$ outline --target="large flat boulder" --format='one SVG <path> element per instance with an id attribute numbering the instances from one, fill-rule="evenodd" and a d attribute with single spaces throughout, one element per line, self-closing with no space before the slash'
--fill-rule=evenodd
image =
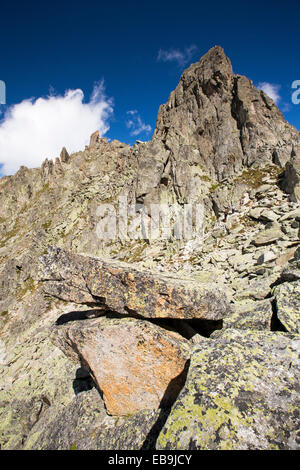
<path id="1" fill-rule="evenodd" d="M 75 254 L 59 248 L 51 248 L 48 255 L 41 257 L 41 270 L 40 277 L 44 284 L 44 291 L 48 294 L 64 300 L 77 303 L 102 304 L 108 309 L 122 314 L 150 318 L 170 318 L 187 319 L 198 318 L 212 320 L 219 320 L 226 316 L 231 310 L 225 292 L 212 283 L 208 284 L 191 279 L 185 279 L 168 276 L 132 267 L 128 264 L 116 261 L 109 261 Z"/>
<path id="2" fill-rule="evenodd" d="M 72 360 L 77 362 L 79 357 L 87 369 L 91 370 L 92 375 L 102 393 L 107 410 L 111 415 L 125 415 L 146 409 L 156 409 L 160 406 L 169 406 L 177 396 L 184 382 L 185 376 L 185 371 L 190 354 L 190 342 L 174 331 L 169 331 L 148 321 L 131 318 L 114 318 L 100 317 L 100 318 L 71 322 L 54 328 L 51 337 L 54 343 Z"/>
<path id="3" fill-rule="evenodd" d="M 300 336 L 293 334 L 229 329 L 214 338 L 197 346 L 192 354 L 191 363 L 186 383 L 175 404 L 158 439 L 157 449 L 178 449 L 182 450 L 193 449 L 242 449 L 300 449 L 299 428 L 300 423 L 299 410 L 299 381 L 300 363 L 299 358 Z"/>

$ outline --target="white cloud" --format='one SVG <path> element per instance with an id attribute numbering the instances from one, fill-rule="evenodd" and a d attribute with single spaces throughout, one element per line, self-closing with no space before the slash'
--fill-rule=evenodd
<path id="1" fill-rule="evenodd" d="M 276 84 L 272 84 L 267 82 L 260 82 L 258 85 L 258 89 L 260 89 L 266 93 L 274 102 L 277 105 L 281 98 L 279 94 L 279 89 L 280 91 L 281 86 Z"/>
<path id="2" fill-rule="evenodd" d="M 5 175 L 15 173 L 22 164 L 28 167 L 36 167 L 41 165 L 45 158 L 56 158 L 64 145 L 69 153 L 82 150 L 89 141 L 89 136 L 97 129 L 102 136 L 109 130 L 108 119 L 112 112 L 112 101 L 105 96 L 103 82 L 96 84 L 89 102 L 84 103 L 84 94 L 81 89 L 67 90 L 63 96 L 59 95 L 55 96 L 51 95 L 45 98 L 29 99 L 10 107 L 6 112 L 0 126 L 0 166 L 0 172 Z"/>
<path id="3" fill-rule="evenodd" d="M 149 125 L 144 123 L 141 118 L 137 110 L 131 110 L 126 112 L 129 116 L 129 118 L 126 124 L 127 128 L 131 130 L 130 135 L 135 136 L 140 135 L 138 134 L 144 133 L 148 134 L 152 131 L 152 127 Z"/>
<path id="4" fill-rule="evenodd" d="M 160 49 L 158 55 L 157 60 L 159 61 L 168 62 L 175 61 L 181 67 L 185 66 L 186 64 L 190 62 L 197 49 L 197 46 L 193 45 L 191 45 L 182 51 L 178 49 L 174 49 L 172 48 L 168 50 L 164 50 Z"/>

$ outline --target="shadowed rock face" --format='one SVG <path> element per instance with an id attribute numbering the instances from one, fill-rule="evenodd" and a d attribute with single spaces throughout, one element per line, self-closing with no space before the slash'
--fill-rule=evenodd
<path id="1" fill-rule="evenodd" d="M 297 153 L 294 154 L 290 160 L 285 164 L 285 169 L 281 183 L 282 188 L 286 193 L 290 194 L 290 199 L 294 201 L 300 201 L 300 147 Z"/>
<path id="2" fill-rule="evenodd" d="M 127 415 L 145 409 L 155 409 L 160 406 L 169 406 L 177 396 L 184 382 L 184 371 L 190 352 L 190 343 L 175 332 L 169 331 L 143 320 L 128 318 L 119 319 L 102 317 L 81 322 L 74 322 L 55 328 L 51 336 L 53 342 L 69 357 L 76 363 L 79 357 L 91 371 L 99 388 L 103 393 L 104 402 L 109 413 L 113 415 Z"/>
<path id="3" fill-rule="evenodd" d="M 42 257 L 41 262 L 40 278 L 44 283 L 44 289 L 47 294 L 66 300 L 78 303 L 99 303 L 116 312 L 127 315 L 135 315 L 148 318 L 176 318 L 181 319 L 198 318 L 210 320 L 218 320 L 224 318 L 231 310 L 225 294 L 216 285 L 200 283 L 191 279 L 181 279 L 158 274 L 150 271 L 135 269 L 125 263 L 103 261 L 99 259 L 77 255 L 58 248 L 52 248 L 49 254 Z"/>

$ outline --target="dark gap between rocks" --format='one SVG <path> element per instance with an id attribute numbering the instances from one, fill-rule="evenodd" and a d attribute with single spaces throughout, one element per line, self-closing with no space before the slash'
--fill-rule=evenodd
<path id="1" fill-rule="evenodd" d="M 168 185 L 169 178 L 165 176 L 166 177 L 162 177 L 160 181 L 160 185 L 161 184 L 165 186 L 169 186 Z"/>
<path id="2" fill-rule="evenodd" d="M 209 338 L 215 330 L 221 330 L 223 327 L 223 320 L 213 320 L 195 319 L 191 319 L 193 320 L 188 320 L 188 322 L 196 332 L 202 336 Z"/>
<path id="3" fill-rule="evenodd" d="M 271 300 L 271 304 L 273 313 L 271 320 L 271 331 L 276 331 L 287 332 L 287 330 L 281 322 L 278 317 L 278 312 L 277 307 L 276 298 L 274 298 Z"/>
<path id="4" fill-rule="evenodd" d="M 104 316 L 107 312 L 107 310 L 97 308 L 99 309 L 92 309 L 81 311 L 74 311 L 63 314 L 56 320 L 56 325 L 62 325 L 72 321 L 84 320 L 97 317 Z"/>
<path id="5" fill-rule="evenodd" d="M 90 374 L 89 370 L 82 366 L 76 370 L 75 380 L 74 378 L 73 383 L 73 389 L 76 396 L 80 393 L 88 391 L 96 387 L 96 386 L 91 375 Z"/>
<path id="6" fill-rule="evenodd" d="M 152 427 L 147 436 L 140 450 L 155 450 L 157 440 L 162 429 L 165 424 L 173 406 L 185 384 L 190 364 L 190 360 L 188 360 L 185 365 L 184 370 L 176 377 L 170 382 L 161 401 L 159 408 L 160 408 L 160 413 L 158 418 Z M 170 396 L 174 397 L 170 403 Z M 165 403 L 168 403 L 168 407 L 165 406 Z"/>
<path id="7" fill-rule="evenodd" d="M 92 371 L 86 361 L 81 356 L 80 361 L 81 366 L 76 370 L 75 380 L 74 378 L 73 383 L 73 388 L 75 395 L 77 395 L 83 392 L 86 392 L 94 388 L 96 389 L 100 396 L 103 402 L 104 402 L 103 392 L 98 386 L 95 378 Z"/>
<path id="8" fill-rule="evenodd" d="M 272 290 L 273 288 L 282 284 L 287 281 L 285 279 L 284 280 L 281 276 L 275 280 L 270 286 L 271 291 L 270 292 L 266 298 L 268 298 L 272 297 Z"/>
<path id="9" fill-rule="evenodd" d="M 198 334 L 205 337 L 209 337 L 213 331 L 222 329 L 223 325 L 223 320 L 189 319 L 161 318 L 147 318 L 137 315 L 134 311 L 130 311 L 128 316 L 109 310 L 99 308 L 97 309 L 92 309 L 81 311 L 74 311 L 63 314 L 56 321 L 56 325 L 63 325 L 69 322 L 75 321 L 79 321 L 105 316 L 112 319 L 132 318 L 149 322 L 159 326 L 164 329 L 170 331 L 175 331 L 185 338 L 189 340 L 195 335 Z"/>

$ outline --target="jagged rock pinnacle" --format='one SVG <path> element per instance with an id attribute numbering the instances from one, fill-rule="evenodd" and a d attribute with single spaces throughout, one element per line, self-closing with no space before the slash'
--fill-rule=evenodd
<path id="1" fill-rule="evenodd" d="M 70 158 L 69 154 L 66 149 L 67 148 L 63 147 L 60 154 L 61 161 L 64 163 L 68 163 L 68 162 Z"/>
<path id="2" fill-rule="evenodd" d="M 211 176 L 220 181 L 225 178 L 239 172 L 243 167 L 247 167 L 272 160 L 275 151 L 280 161 L 283 166 L 291 157 L 293 144 L 300 141 L 299 132 L 294 128 L 286 123 L 281 113 L 270 98 L 261 91 L 255 88 L 248 78 L 233 74 L 231 63 L 220 46 L 216 46 L 203 56 L 200 61 L 192 65 L 184 71 L 177 87 L 170 95 L 168 102 L 160 107 L 154 136 L 154 140 L 163 142 L 177 161 L 182 161 L 198 159 L 199 164 L 207 168 Z"/>
<path id="3" fill-rule="evenodd" d="M 91 135 L 90 140 L 90 145 L 89 143 L 90 148 L 96 148 L 100 141 L 99 131 L 98 130 L 96 131 Z"/>

